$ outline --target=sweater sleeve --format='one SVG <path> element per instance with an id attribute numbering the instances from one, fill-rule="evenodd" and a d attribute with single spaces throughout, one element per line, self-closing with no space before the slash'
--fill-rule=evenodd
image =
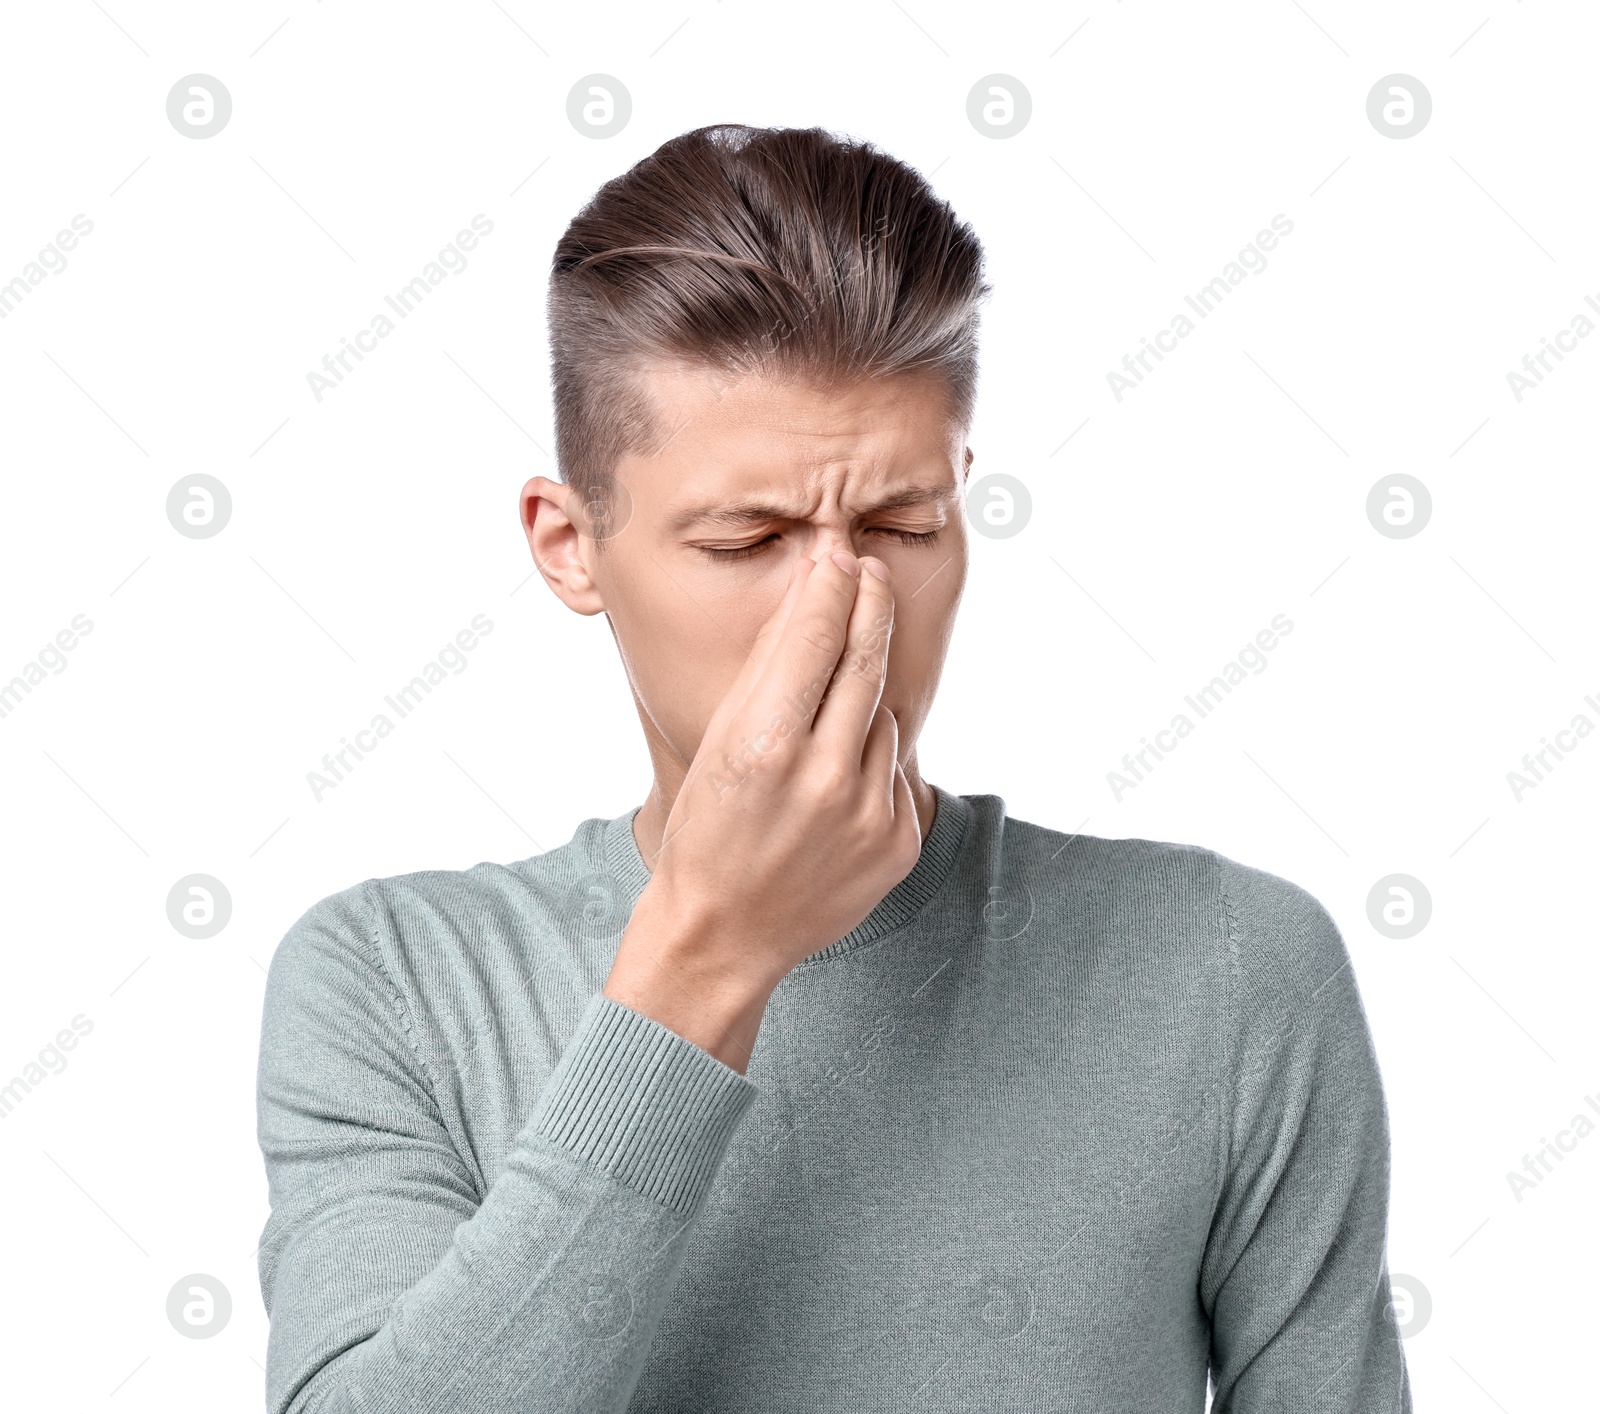
<path id="1" fill-rule="evenodd" d="M 1330 915 L 1309 893 L 1278 877 L 1223 860 L 1222 887 L 1231 987 L 1232 1114 L 1223 1114 L 1226 1161 L 1201 1270 L 1200 1297 L 1212 1324 L 1213 1414 L 1250 1410 L 1314 1408 L 1321 1414 L 1411 1414 L 1409 1380 L 1391 1302 L 1386 1252 L 1389 1187 L 1389 1123 L 1374 1049 L 1346 947 Z"/>
<path id="2" fill-rule="evenodd" d="M 258 1134 L 268 1175 L 270 1210 L 259 1252 L 260 1285 L 270 1319 L 266 1387 L 269 1414 L 509 1414 L 530 1409 L 623 1412 L 682 1264 L 685 1241 L 736 1126 L 758 1093 L 753 1083 L 674 1031 L 598 993 L 591 998 L 496 1179 L 482 1194 L 455 1146 L 375 945 L 373 916 L 360 885 L 316 904 L 291 929 L 272 960 L 266 991 L 258 1073 Z"/>

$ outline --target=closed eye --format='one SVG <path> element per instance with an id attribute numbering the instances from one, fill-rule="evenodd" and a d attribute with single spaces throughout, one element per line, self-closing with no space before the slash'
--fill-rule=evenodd
<path id="1" fill-rule="evenodd" d="M 772 533 L 761 540 L 745 546 L 727 547 L 696 546 L 708 557 L 724 562 L 745 559 L 762 552 L 780 538 L 777 533 Z M 914 532 L 896 528 L 877 527 L 867 532 L 889 537 L 899 543 L 909 545 L 929 545 L 938 538 L 940 531 Z"/>

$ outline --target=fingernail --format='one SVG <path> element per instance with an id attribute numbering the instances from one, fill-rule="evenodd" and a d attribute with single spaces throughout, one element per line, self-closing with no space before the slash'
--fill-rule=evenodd
<path id="1" fill-rule="evenodd" d="M 855 557 L 845 552 L 835 552 L 830 556 L 834 563 L 844 572 L 853 576 L 859 574 L 859 564 Z"/>
<path id="2" fill-rule="evenodd" d="M 861 561 L 869 573 L 873 575 L 881 581 L 888 582 L 890 577 L 887 567 L 880 561 L 873 558 L 868 558 Z"/>

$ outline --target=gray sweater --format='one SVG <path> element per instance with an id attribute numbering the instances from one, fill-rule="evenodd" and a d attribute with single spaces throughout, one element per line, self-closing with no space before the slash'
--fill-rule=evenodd
<path id="1" fill-rule="evenodd" d="M 271 1321 L 266 1399 L 273 1414 L 529 1414 L 538 1411 L 806 1414 L 1002 1410 L 1201 1414 L 1211 1373 L 1217 1413 L 1407 1414 L 1412 1404 L 1386 1274 L 1389 1128 L 1374 1051 L 1346 949 L 1327 911 L 1297 885 L 1195 846 L 1063 834 L 1007 817 L 1001 798 L 937 792 L 937 816 L 913 871 L 849 934 L 803 961 L 775 990 L 746 1076 L 660 1024 L 599 994 L 647 874 L 626 815 L 584 821 L 569 844 L 524 861 L 370 880 L 319 901 L 295 923 L 272 959 L 259 1061 L 259 1133 L 271 1189 L 258 1270 Z"/>

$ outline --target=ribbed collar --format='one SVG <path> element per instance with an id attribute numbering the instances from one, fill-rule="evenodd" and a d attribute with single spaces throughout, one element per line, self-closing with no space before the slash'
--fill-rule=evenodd
<path id="1" fill-rule="evenodd" d="M 968 829 L 972 809 L 964 798 L 933 784 L 936 800 L 934 824 L 922 844 L 918 860 L 909 874 L 886 895 L 861 922 L 846 935 L 805 958 L 798 966 L 826 961 L 878 939 L 910 922 L 939 890 L 959 854 Z M 632 829 L 638 808 L 605 822 L 601 846 L 607 865 L 627 895 L 629 913 L 650 879 L 650 872 L 639 851 Z"/>

